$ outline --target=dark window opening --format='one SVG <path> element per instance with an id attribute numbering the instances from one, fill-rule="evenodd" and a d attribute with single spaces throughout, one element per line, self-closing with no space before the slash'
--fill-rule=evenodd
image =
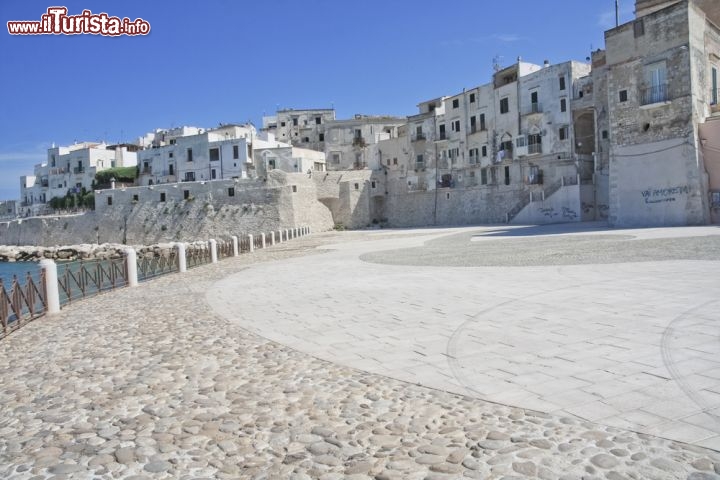
<path id="1" fill-rule="evenodd" d="M 239 147 L 238 145 L 234 145 L 233 148 L 233 159 L 238 159 L 239 157 Z"/>
<path id="2" fill-rule="evenodd" d="M 505 166 L 504 169 L 504 184 L 506 185 L 510 185 L 510 168 L 509 166 Z"/>
<path id="3" fill-rule="evenodd" d="M 509 100 L 508 98 L 504 98 L 500 100 L 500 112 L 501 114 L 505 114 L 509 112 Z"/>
<path id="4" fill-rule="evenodd" d="M 160 202 L 165 202 L 166 200 L 166 194 L 165 192 L 161 192 L 160 195 Z"/>
<path id="5" fill-rule="evenodd" d="M 209 151 L 209 157 L 210 161 L 219 161 L 220 157 L 220 153 L 219 148 L 211 148 Z"/>
<path id="6" fill-rule="evenodd" d="M 634 33 L 635 38 L 642 37 L 645 33 L 644 26 L 644 22 L 643 18 L 638 20 L 634 21 L 633 25 Z"/>
<path id="7" fill-rule="evenodd" d="M 566 112 L 567 110 L 567 103 L 566 99 L 561 99 L 560 104 L 560 111 L 562 112 Z"/>
<path id="8" fill-rule="evenodd" d="M 188 190 L 183 190 L 183 197 L 185 200 L 189 199 L 190 195 L 190 191 Z"/>
<path id="9" fill-rule="evenodd" d="M 193 153 L 191 148 L 188 148 L 187 151 L 187 160 L 188 162 L 192 162 L 193 160 Z"/>
<path id="10" fill-rule="evenodd" d="M 134 194 L 132 198 L 133 201 L 135 202 L 139 201 L 139 196 L 138 194 Z"/>
<path id="11" fill-rule="evenodd" d="M 628 94 L 627 90 L 621 90 L 619 93 L 619 101 L 622 102 L 626 102 L 628 99 Z"/>
<path id="12" fill-rule="evenodd" d="M 486 129 L 485 114 L 480 114 L 480 129 L 481 131 L 485 131 Z"/>
<path id="13" fill-rule="evenodd" d="M 452 104 L 453 109 L 455 109 L 459 108 L 459 99 L 453 99 Z"/>
<path id="14" fill-rule="evenodd" d="M 603 130 L 602 133 L 602 139 L 608 139 L 608 132 L 607 130 Z"/>
<path id="15" fill-rule="evenodd" d="M 113 204 L 113 198 L 110 196 L 108 196 L 107 199 L 107 205 L 110 206 Z"/>
<path id="16" fill-rule="evenodd" d="M 324 141 L 324 135 L 325 134 L 321 133 L 319 135 L 319 141 L 322 141 L 320 142 Z"/>
<path id="17" fill-rule="evenodd" d="M 566 89 L 565 77 L 563 76 L 564 77 L 559 77 L 559 83 L 560 89 L 561 91 Z"/>
<path id="18" fill-rule="evenodd" d="M 228 196 L 230 197 L 234 197 L 235 195 L 235 188 L 233 187 L 229 187 L 228 190 Z"/>
<path id="19" fill-rule="evenodd" d="M 321 117 L 319 116 L 315 118 L 315 123 L 319 125 L 320 123 L 321 125 Z"/>
<path id="20" fill-rule="evenodd" d="M 355 190 L 359 190 L 359 185 L 360 184 L 356 183 L 354 185 Z"/>
<path id="21" fill-rule="evenodd" d="M 471 93 L 469 97 L 469 101 L 470 103 L 474 103 L 475 101 L 475 93 Z"/>
<path id="22" fill-rule="evenodd" d="M 297 186 L 295 185 L 293 185 L 292 188 L 293 193 L 296 193 L 297 191 Z"/>

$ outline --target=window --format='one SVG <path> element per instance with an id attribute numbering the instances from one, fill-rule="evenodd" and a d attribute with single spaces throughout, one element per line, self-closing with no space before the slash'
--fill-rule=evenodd
<path id="1" fill-rule="evenodd" d="M 185 200 L 189 199 L 190 195 L 190 191 L 188 190 L 183 190 L 183 197 Z"/>
<path id="2" fill-rule="evenodd" d="M 634 37 L 637 38 L 643 36 L 645 32 L 644 27 L 644 19 L 640 19 L 633 22 Z"/>
<path id="3" fill-rule="evenodd" d="M 386 158 L 386 165 L 389 166 L 390 166 L 391 161 L 389 157 L 387 160 Z"/>
<path id="4" fill-rule="evenodd" d="M 286 122 L 281 122 L 281 127 L 285 127 L 286 126 Z"/>
<path id="5" fill-rule="evenodd" d="M 315 122 L 317 125 L 321 124 L 322 119 L 320 118 L 322 117 L 319 116 L 315 117 Z"/>
<path id="6" fill-rule="evenodd" d="M 481 169 L 481 183 L 482 185 L 486 185 L 487 183 L 487 170 L 488 169 L 485 168 Z"/>
<path id="7" fill-rule="evenodd" d="M 160 202 L 165 202 L 166 200 L 166 194 L 165 192 L 161 192 L 160 195 Z"/>
<path id="8" fill-rule="evenodd" d="M 628 95 L 627 90 L 621 90 L 619 93 L 619 101 L 622 102 L 627 102 L 628 98 Z"/>
<path id="9" fill-rule="evenodd" d="M 211 178 L 212 180 L 216 179 L 216 169 L 211 169 Z"/>
<path id="10" fill-rule="evenodd" d="M 451 122 L 451 127 L 452 131 L 459 132 L 460 130 L 460 121 L 458 120 Z"/>
<path id="11" fill-rule="evenodd" d="M 667 101 L 668 97 L 667 93 L 667 78 L 666 63 L 663 61 L 644 66 L 646 88 L 642 89 L 642 96 L 641 100 L 643 105 L 645 105 Z"/>
<path id="12" fill-rule="evenodd" d="M 233 148 L 233 159 L 238 159 L 239 157 L 239 147 L 238 145 L 234 145 Z"/>
<path id="13" fill-rule="evenodd" d="M 360 184 L 356 183 L 354 185 L 355 190 L 359 190 L 359 185 Z"/>
<path id="14" fill-rule="evenodd" d="M 562 77 L 559 77 L 559 87 L 561 91 L 564 91 L 566 88 L 566 80 L 564 76 L 560 76 Z"/>
<path id="15" fill-rule="evenodd" d="M 371 183 L 371 188 L 374 188 L 372 189 L 376 188 L 376 183 L 377 182 L 373 181 Z"/>
<path id="16" fill-rule="evenodd" d="M 355 129 L 354 132 L 354 137 L 355 139 L 359 139 L 362 138 L 362 133 L 361 129 Z"/>
<path id="17" fill-rule="evenodd" d="M 322 142 L 324 141 L 324 133 L 320 133 L 319 136 L 319 141 Z"/>
<path id="18" fill-rule="evenodd" d="M 485 114 L 483 113 L 484 114 L 480 114 L 480 129 L 481 131 L 485 131 L 486 129 Z"/>
<path id="19" fill-rule="evenodd" d="M 608 132 L 607 130 L 603 130 L 602 133 L 602 139 L 608 139 Z"/>
<path id="20" fill-rule="evenodd" d="M 170 164 L 168 165 L 169 171 L 169 175 L 173 176 L 175 174 L 174 169 L 174 164 Z"/>
<path id="21" fill-rule="evenodd" d="M 295 193 L 297 192 L 297 185 L 292 185 L 292 192 Z"/>
<path id="22" fill-rule="evenodd" d="M 298 126 L 298 119 L 299 118 L 296 117 L 292 118 L 293 126 Z"/>
<path id="23" fill-rule="evenodd" d="M 220 159 L 220 155 L 219 148 L 211 148 L 209 151 L 209 155 L 210 161 L 219 161 Z"/>
<path id="24" fill-rule="evenodd" d="M 397 165 L 397 158 L 395 158 L 397 157 L 393 158 L 393 165 Z"/>
<path id="25" fill-rule="evenodd" d="M 235 195 L 235 188 L 233 187 L 229 187 L 228 190 L 228 196 L 230 197 L 234 197 Z"/>
<path id="26" fill-rule="evenodd" d="M 309 143 L 310 140 L 309 137 L 303 137 L 303 142 L 305 143 Z"/>
<path id="27" fill-rule="evenodd" d="M 481 148 L 482 157 L 487 157 L 487 145 L 483 145 Z"/>
<path id="28" fill-rule="evenodd" d="M 341 163 L 340 162 L 340 153 L 333 153 L 332 156 L 332 163 L 337 164 Z"/>
<path id="29" fill-rule="evenodd" d="M 193 153 L 191 148 L 188 148 L 187 151 L 187 160 L 188 162 L 192 162 L 193 160 Z"/>
<path id="30" fill-rule="evenodd" d="M 453 99 L 452 104 L 453 109 L 455 109 L 459 108 L 459 99 Z"/>
<path id="31" fill-rule="evenodd" d="M 424 164 L 424 158 L 422 154 L 418 154 L 416 158 L 416 167 L 419 168 L 423 168 Z"/>
<path id="32" fill-rule="evenodd" d="M 559 140 L 565 140 L 569 138 L 569 127 L 567 126 L 563 126 L 559 128 Z"/>
<path id="33" fill-rule="evenodd" d="M 195 181 L 195 172 L 186 172 L 185 175 L 185 181 Z"/>
<path id="34" fill-rule="evenodd" d="M 442 140 L 446 139 L 446 131 L 444 123 L 439 126 L 439 130 L 440 140 Z"/>
<path id="35" fill-rule="evenodd" d="M 509 166 L 505 166 L 504 169 L 504 184 L 506 185 L 510 185 L 510 168 Z"/>
<path id="36" fill-rule="evenodd" d="M 139 201 L 139 195 L 137 194 L 133 194 L 132 198 L 133 202 L 135 202 Z"/>
<path id="37" fill-rule="evenodd" d="M 566 112 L 567 110 L 567 100 L 564 98 L 560 100 L 560 111 L 562 112 Z"/>
<path id="38" fill-rule="evenodd" d="M 471 133 L 475 133 L 477 128 L 476 123 L 476 118 L 475 116 L 471 116 L 470 119 L 470 127 Z"/>
<path id="39" fill-rule="evenodd" d="M 717 67 L 713 66 L 711 68 L 711 105 L 718 105 L 718 72 Z"/>
<path id="40" fill-rule="evenodd" d="M 526 138 L 525 136 L 521 136 L 516 138 L 516 146 L 518 147 L 522 147 L 526 146 Z"/>
<path id="41" fill-rule="evenodd" d="M 475 93 L 470 93 L 469 98 L 469 102 L 471 103 L 475 103 Z"/>
<path id="42" fill-rule="evenodd" d="M 500 100 L 500 112 L 501 114 L 505 114 L 509 112 L 509 97 L 508 99 L 507 97 Z"/>
<path id="43" fill-rule="evenodd" d="M 110 206 L 113 204 L 113 200 L 112 196 L 108 196 L 107 199 L 107 205 Z"/>

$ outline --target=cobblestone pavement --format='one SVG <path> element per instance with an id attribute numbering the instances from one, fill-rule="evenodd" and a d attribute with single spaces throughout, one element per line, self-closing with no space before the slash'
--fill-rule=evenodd
<path id="1" fill-rule="evenodd" d="M 173 478 L 333 479 L 570 478 L 634 478 L 710 480 L 720 478 L 720 453 L 705 448 L 562 415 L 549 414 L 478 400 L 477 395 L 449 393 L 323 360 L 249 332 L 243 325 L 255 328 L 262 323 L 283 325 L 294 300 L 297 325 L 352 311 L 346 300 L 361 299 L 365 289 L 348 298 L 340 297 L 356 285 L 357 265 L 406 273 L 369 287 L 413 292 L 416 276 L 434 283 L 435 271 L 360 262 L 359 253 L 416 244 L 442 234 L 444 230 L 386 233 L 351 232 L 319 234 L 232 259 L 82 301 L 64 309 L 60 315 L 36 320 L 0 343 L 0 479 L 122 478 L 138 479 Z M 356 262 L 345 266 L 346 286 L 317 277 L 339 257 L 355 258 Z M 262 287 L 264 300 L 276 310 L 269 316 L 251 318 L 257 306 L 251 296 Z M 374 305 L 375 297 L 364 302 L 379 318 L 395 315 L 393 303 Z M 328 298 L 327 310 L 314 311 L 305 299 Z M 676 270 L 678 284 L 686 281 L 683 263 L 669 262 Z M 695 298 L 672 295 L 672 301 L 689 305 Z M 316 245 L 338 244 L 331 251 L 315 250 Z M 676 331 L 686 328 L 682 319 L 671 326 Z M 221 316 L 208 307 L 208 299 L 221 311 Z M 401 338 L 410 332 L 399 327 L 395 334 Z M 231 313 L 228 292 L 236 300 Z"/>

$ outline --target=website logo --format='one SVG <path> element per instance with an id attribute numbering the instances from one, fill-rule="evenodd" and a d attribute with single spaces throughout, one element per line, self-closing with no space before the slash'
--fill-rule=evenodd
<path id="1" fill-rule="evenodd" d="M 150 34 L 150 23 L 140 18 L 133 20 L 111 16 L 106 13 L 95 14 L 86 9 L 80 15 L 69 15 L 66 7 L 48 7 L 46 14 L 42 15 L 40 21 L 7 21 L 8 33 L 12 35 L 65 35 L 90 34 L 108 36 L 118 36 L 125 35 L 132 36 Z"/>

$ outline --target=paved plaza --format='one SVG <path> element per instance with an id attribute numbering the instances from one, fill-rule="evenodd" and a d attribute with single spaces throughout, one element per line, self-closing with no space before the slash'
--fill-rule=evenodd
<path id="1" fill-rule="evenodd" d="M 720 480 L 717 299 L 720 237 L 717 227 L 619 231 L 592 224 L 559 227 L 471 228 L 318 233 L 275 246 L 74 303 L 55 316 L 38 319 L 0 342 L 0 478 L 15 480 L 110 479 L 399 480 L 495 479 L 598 480 L 649 479 Z"/>
<path id="2" fill-rule="evenodd" d="M 383 231 L 384 240 L 324 246 L 325 254 L 266 265 L 221 280 L 206 297 L 219 314 L 262 336 L 326 360 L 413 383 L 504 404 L 588 420 L 720 450 L 720 228 L 714 227 L 667 229 L 613 230 L 594 224 L 535 227 L 469 228 L 445 230 L 397 231 L 397 239 Z"/>

